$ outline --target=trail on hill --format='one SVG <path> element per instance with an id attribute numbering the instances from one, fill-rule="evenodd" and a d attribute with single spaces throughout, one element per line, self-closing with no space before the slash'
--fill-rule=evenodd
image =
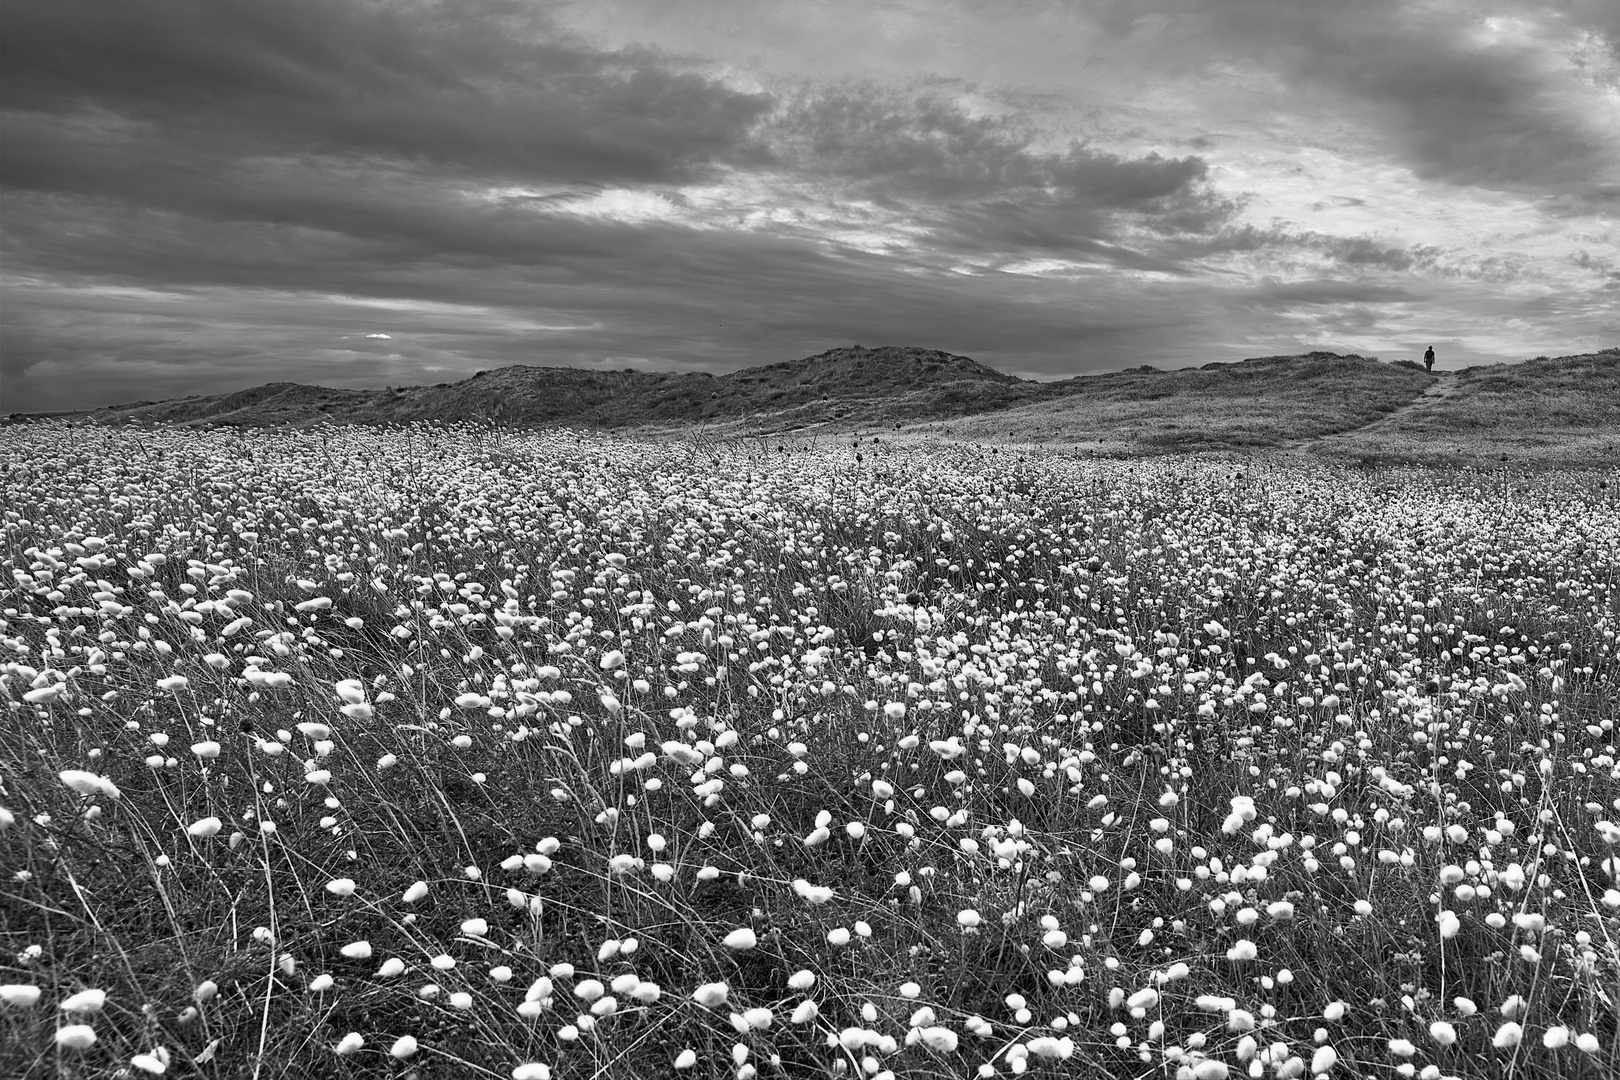
<path id="1" fill-rule="evenodd" d="M 1312 448 L 1390 431 L 1419 415 L 1432 410 L 1441 402 L 1459 395 L 1462 388 L 1455 375 L 1443 374 L 1435 377 L 1435 381 L 1406 403 L 1372 421 L 1349 429 L 1289 439 L 1279 443 L 1277 449 L 1292 450 Z"/>
<path id="2" fill-rule="evenodd" d="M 1462 386 L 1455 376 L 1437 376 L 1434 384 L 1426 388 L 1414 399 L 1381 418 L 1354 430 L 1337 434 L 1363 434 L 1393 427 L 1420 413 L 1432 410 L 1440 401 L 1458 396 Z M 1335 437 L 1330 435 L 1325 438 Z"/>

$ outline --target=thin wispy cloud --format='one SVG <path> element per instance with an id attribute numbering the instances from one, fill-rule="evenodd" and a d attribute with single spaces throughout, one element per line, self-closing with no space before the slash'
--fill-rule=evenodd
<path id="1" fill-rule="evenodd" d="M 1444 364 L 1588 350 L 1620 341 L 1620 10 L 1602 0 L 1558 4 L 1252 0 L 739 3 L 734 0 L 394 3 L 16 0 L 0 14 L 0 270 L 0 372 L 7 409 L 57 408 L 234 388 L 271 377 L 356 386 L 408 382 L 516 362 L 724 370 L 853 343 L 938 346 L 1029 376 L 1200 362 L 1323 347 L 1401 356 L 1436 343 Z"/>

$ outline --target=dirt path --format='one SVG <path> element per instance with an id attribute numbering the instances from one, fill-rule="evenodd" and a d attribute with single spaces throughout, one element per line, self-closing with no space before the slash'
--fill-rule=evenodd
<path id="1" fill-rule="evenodd" d="M 1351 438 L 1380 433 L 1387 430 L 1419 413 L 1427 412 L 1440 402 L 1459 395 L 1460 385 L 1454 374 L 1442 373 L 1434 377 L 1435 381 L 1407 403 L 1369 423 L 1353 428 L 1327 434 L 1290 439 L 1278 444 L 1277 450 L 1302 450 Z"/>
<path id="2" fill-rule="evenodd" d="M 1457 396 L 1460 391 L 1460 384 L 1454 376 L 1442 375 L 1431 385 L 1405 405 L 1374 421 L 1358 428 L 1323 437 L 1332 439 L 1336 435 L 1364 434 L 1384 430 L 1416 413 L 1425 412 L 1432 408 L 1437 402 Z"/>

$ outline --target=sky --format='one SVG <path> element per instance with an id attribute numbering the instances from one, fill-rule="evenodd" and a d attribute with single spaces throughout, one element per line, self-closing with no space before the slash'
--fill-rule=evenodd
<path id="1" fill-rule="evenodd" d="M 9 0 L 0 12 L 0 411 L 41 411 L 224 391 L 280 380 L 358 387 L 444 382 L 511 363 L 722 372 L 857 344 L 942 348 L 1031 379 L 1149 365 L 1172 367 L 1323 349 L 1402 360 L 1434 346 L 1441 369 L 1620 346 L 1620 5 L 1610 0 L 567 0 Z"/>

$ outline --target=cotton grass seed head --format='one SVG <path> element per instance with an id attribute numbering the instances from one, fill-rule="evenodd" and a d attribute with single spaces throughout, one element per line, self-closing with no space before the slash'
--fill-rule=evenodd
<path id="1" fill-rule="evenodd" d="M 17 1009 L 30 1008 L 37 1004 L 41 997 L 41 991 L 39 987 L 31 984 L 0 984 L 0 1006 Z"/>
<path id="2" fill-rule="evenodd" d="M 725 1004 L 729 993 L 729 986 L 723 982 L 712 982 L 700 985 L 692 994 L 692 999 L 705 1008 L 713 1010 L 719 1008 Z"/>
<path id="3" fill-rule="evenodd" d="M 62 1012 L 73 1015 L 93 1015 L 102 1011 L 108 999 L 105 991 L 97 988 L 80 991 L 62 1000 L 59 1004 L 59 1008 Z"/>

